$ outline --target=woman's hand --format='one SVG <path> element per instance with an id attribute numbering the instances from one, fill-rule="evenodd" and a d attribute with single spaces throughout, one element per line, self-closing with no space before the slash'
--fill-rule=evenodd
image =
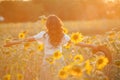
<path id="1" fill-rule="evenodd" d="M 99 46 L 97 46 L 93 45 L 92 48 L 92 52 L 95 53 L 99 51 Z"/>
<path id="2" fill-rule="evenodd" d="M 110 50 L 105 46 L 101 45 L 99 46 L 91 44 L 88 44 L 81 42 L 77 44 L 76 45 L 76 46 L 85 47 L 91 48 L 93 53 L 99 52 L 100 51 L 104 53 L 107 58 L 108 58 L 110 64 L 112 61 L 112 56 Z"/>
<path id="3" fill-rule="evenodd" d="M 5 47 L 9 47 L 13 45 L 19 44 L 23 42 L 23 40 L 14 40 L 16 41 L 11 41 L 6 43 L 4 46 Z"/>
<path id="4" fill-rule="evenodd" d="M 21 40 L 15 40 L 8 42 L 4 45 L 2 46 L 6 47 L 9 47 L 13 45 L 20 44 L 24 42 L 28 42 L 37 41 L 33 38 L 35 37 L 31 37 Z"/>
<path id="5" fill-rule="evenodd" d="M 8 42 L 3 45 L 5 47 L 10 47 L 12 44 L 12 42 Z"/>

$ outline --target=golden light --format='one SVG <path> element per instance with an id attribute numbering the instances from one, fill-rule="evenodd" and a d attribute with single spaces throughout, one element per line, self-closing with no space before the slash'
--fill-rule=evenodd
<path id="1" fill-rule="evenodd" d="M 23 2 L 33 1 L 31 0 L 0 0 L 0 2 L 5 1 L 25 1 Z"/>
<path id="2" fill-rule="evenodd" d="M 112 3 L 116 2 L 116 0 L 104 0 L 105 3 Z"/>
<path id="3" fill-rule="evenodd" d="M 25 2 L 29 1 L 33 1 L 31 0 L 21 0 L 23 1 L 27 1 Z"/>

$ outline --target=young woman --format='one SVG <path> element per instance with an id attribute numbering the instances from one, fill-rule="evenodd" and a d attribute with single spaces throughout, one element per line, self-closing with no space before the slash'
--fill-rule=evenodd
<path id="1" fill-rule="evenodd" d="M 44 45 L 44 55 L 43 62 L 41 66 L 42 66 L 41 69 L 41 74 L 39 75 L 42 75 L 40 80 L 54 80 L 51 74 L 50 67 L 49 63 L 46 62 L 46 58 L 50 57 L 51 56 L 52 56 L 55 51 L 60 51 L 62 54 L 62 45 L 66 44 L 67 43 L 71 43 L 70 38 L 67 34 L 64 34 L 62 26 L 63 26 L 63 25 L 62 21 L 58 17 L 54 15 L 49 15 L 51 16 L 48 16 L 46 23 L 47 31 L 42 31 L 36 35 L 23 40 L 18 41 L 14 41 L 10 42 L 3 46 L 8 47 L 14 45 L 19 44 L 23 42 L 27 42 L 38 41 L 39 43 L 43 43 Z M 110 57 L 109 51 L 106 47 L 102 46 L 96 46 L 91 44 L 79 43 L 75 45 L 83 47 L 88 47 L 93 49 L 93 51 L 102 51 L 106 54 L 104 55 L 107 56 L 110 61 L 111 59 L 111 55 Z M 63 57 L 57 62 L 56 63 L 64 64 L 64 59 Z"/>

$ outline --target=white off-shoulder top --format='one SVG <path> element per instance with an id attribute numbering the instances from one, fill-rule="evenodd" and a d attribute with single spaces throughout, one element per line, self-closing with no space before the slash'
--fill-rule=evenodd
<path id="1" fill-rule="evenodd" d="M 60 50 L 58 51 L 62 52 L 62 46 L 68 42 L 69 40 L 70 42 L 70 37 L 66 34 L 64 34 L 64 35 L 61 42 L 58 46 L 59 47 L 53 47 L 51 43 L 49 41 L 49 36 L 45 31 L 41 31 L 41 32 L 33 36 L 38 43 L 40 44 L 44 44 L 44 53 L 47 54 L 53 54 L 55 51 Z"/>

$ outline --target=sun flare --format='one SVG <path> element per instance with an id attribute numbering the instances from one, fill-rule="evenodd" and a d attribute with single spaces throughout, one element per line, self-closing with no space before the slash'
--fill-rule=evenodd
<path id="1" fill-rule="evenodd" d="M 116 0 L 104 0 L 105 3 L 109 3 L 110 2 L 114 3 Z"/>

